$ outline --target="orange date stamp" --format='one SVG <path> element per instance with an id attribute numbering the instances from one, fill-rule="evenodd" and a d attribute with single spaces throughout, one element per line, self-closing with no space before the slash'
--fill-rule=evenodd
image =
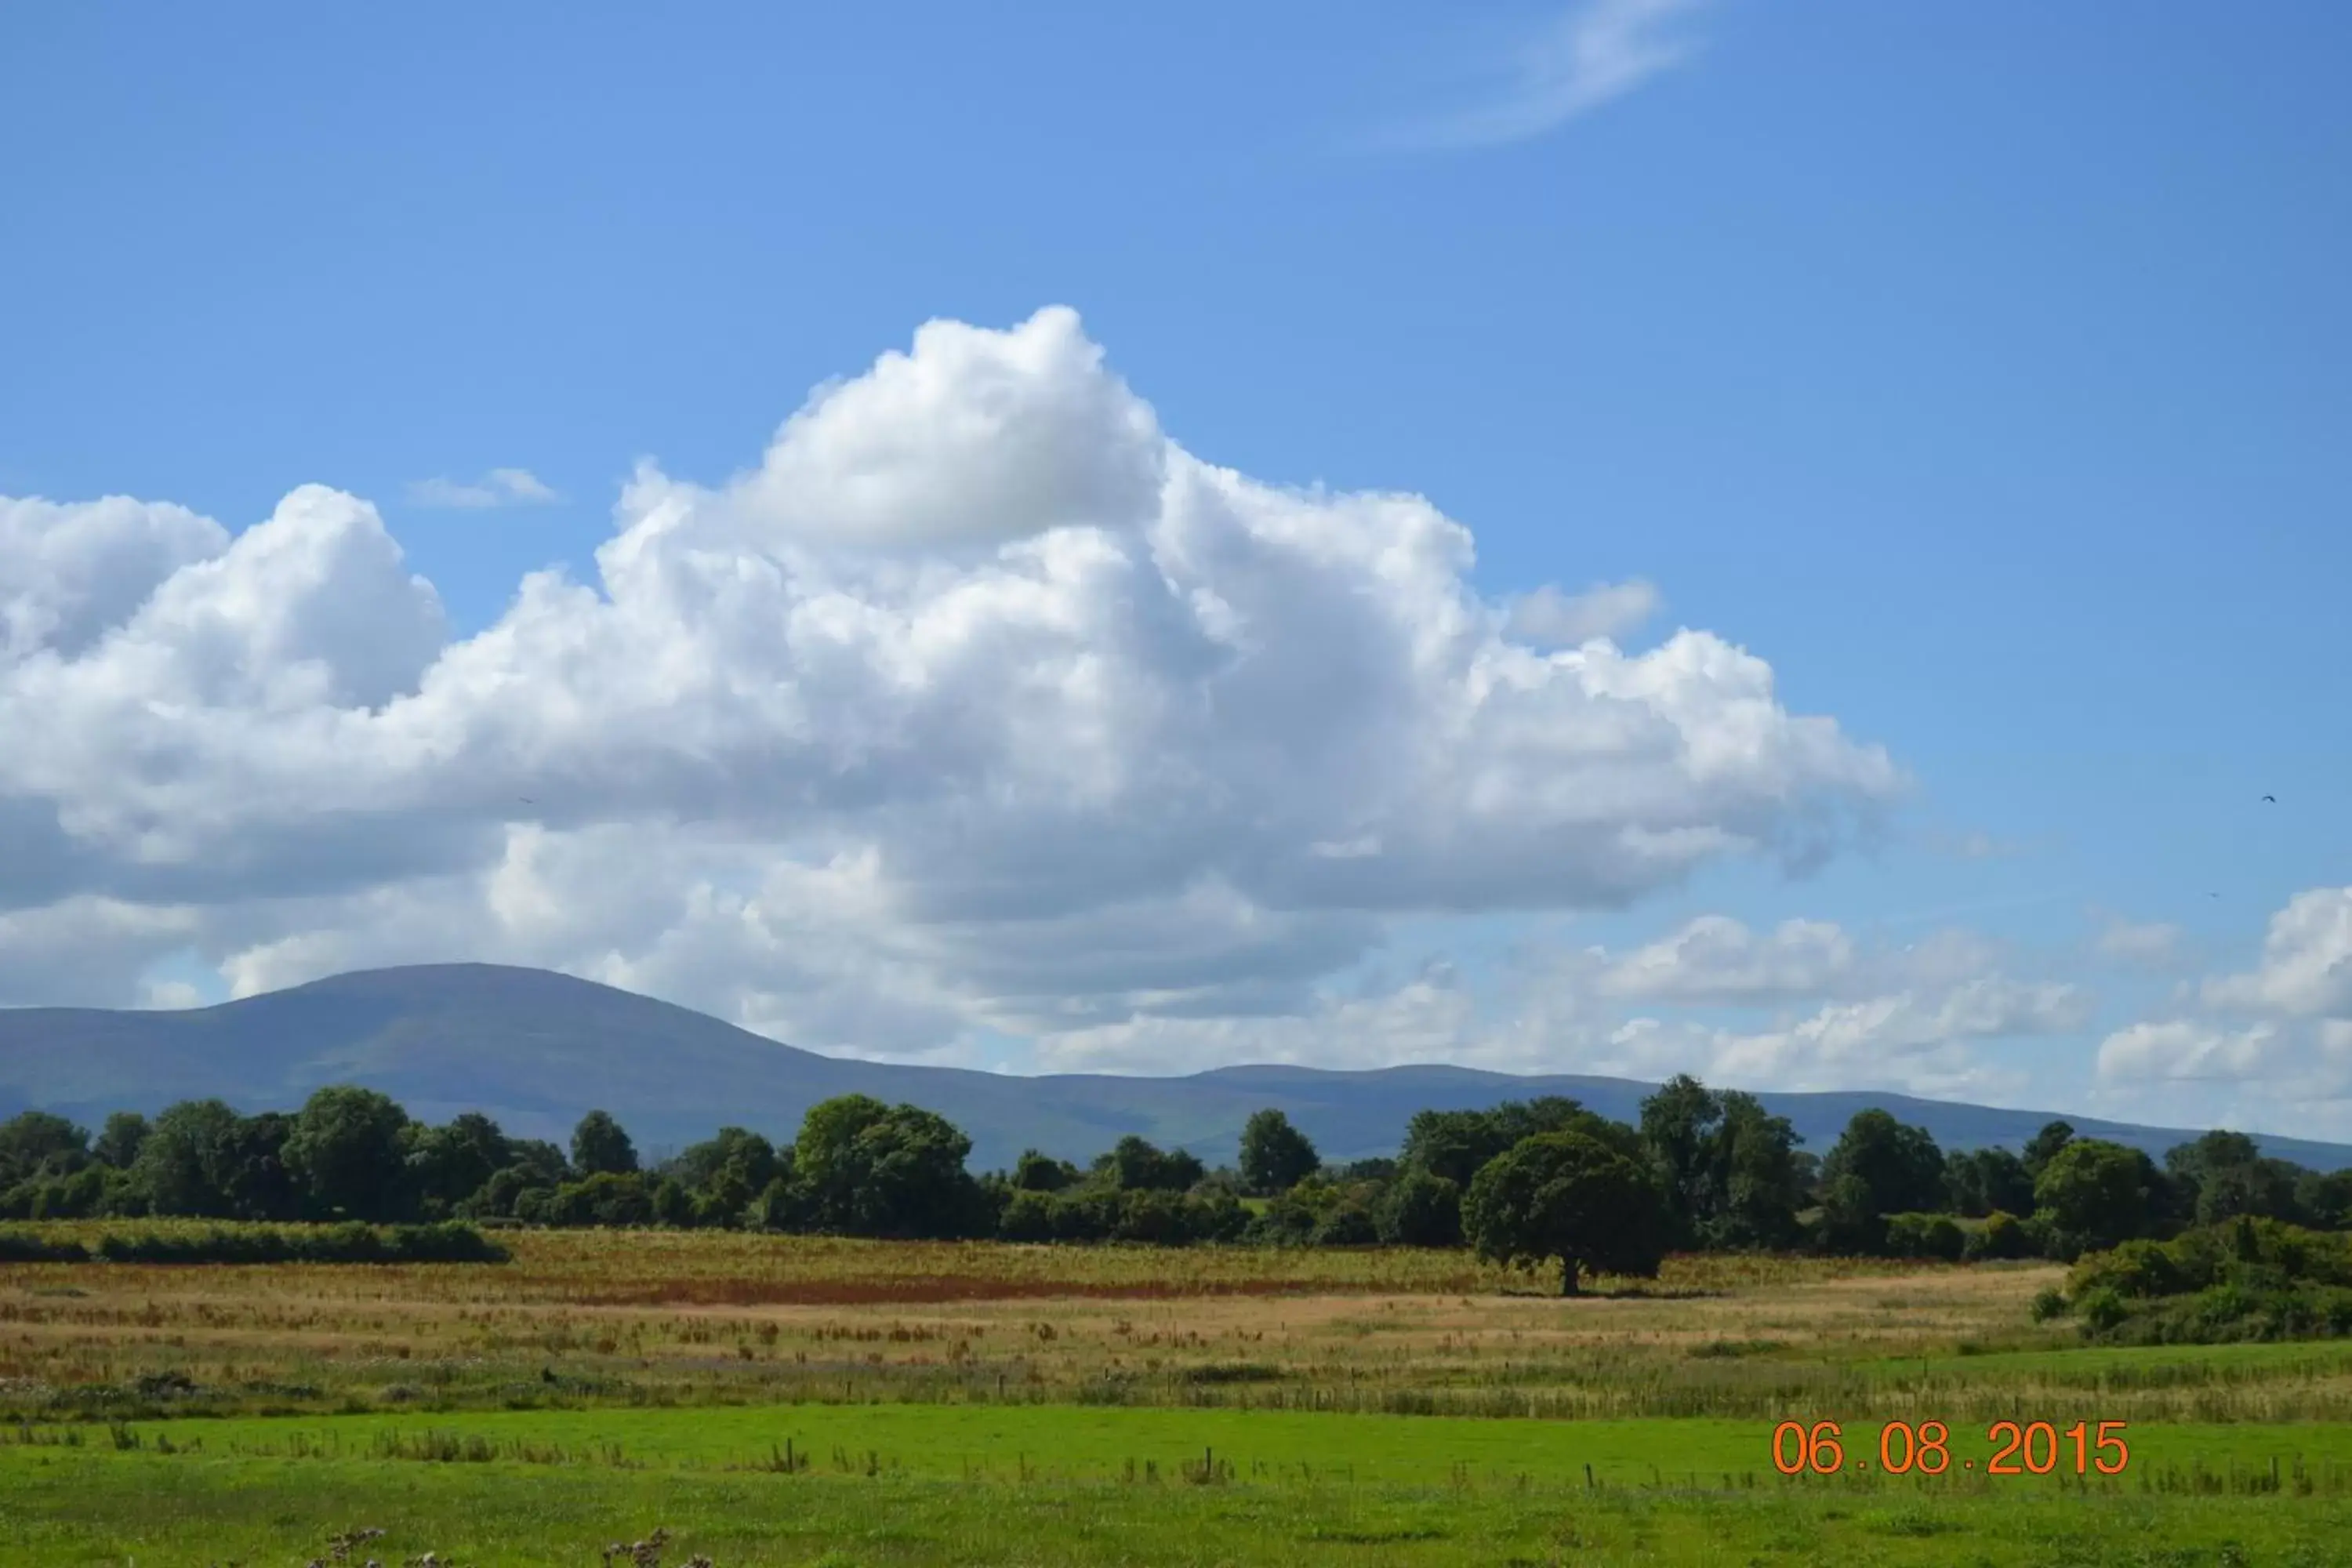
<path id="1" fill-rule="evenodd" d="M 1849 1456 L 1847 1436 L 1839 1422 L 1783 1420 L 1771 1434 L 1773 1467 L 1785 1476 L 1874 1470 L 1890 1475 L 1973 1473 L 1992 1476 L 2122 1474 L 2130 1458 L 2124 1421 L 2076 1422 L 2063 1427 L 2051 1421 L 2004 1420 L 1993 1421 L 1986 1430 L 1984 1455 L 1954 1455 L 1950 1428 L 1941 1421 L 1888 1422 L 1877 1428 L 1874 1455 L 1868 1450 L 1865 1430 L 1856 1430 L 1864 1450 Z"/>

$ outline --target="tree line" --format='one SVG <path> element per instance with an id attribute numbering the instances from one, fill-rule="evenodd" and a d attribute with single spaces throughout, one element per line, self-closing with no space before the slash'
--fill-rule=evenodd
<path id="1" fill-rule="evenodd" d="M 992 1238 L 1025 1242 L 1468 1247 L 1491 1258 L 1558 1265 L 1568 1291 L 1585 1271 L 1650 1274 L 1675 1250 L 1793 1250 L 1950 1259 L 2074 1256 L 2243 1215 L 2336 1230 L 2352 1222 L 2352 1173 L 2319 1173 L 2263 1156 L 2245 1134 L 2215 1131 L 2170 1150 L 2162 1161 L 2053 1121 L 2019 1151 L 1985 1149 L 1946 1154 L 1927 1131 L 1874 1110 L 1860 1112 L 1819 1158 L 1753 1097 L 1679 1077 L 1641 1102 L 1638 1123 L 1615 1122 L 1564 1097 L 1414 1114 L 1395 1156 L 1331 1165 L 1277 1109 L 1250 1117 L 1234 1165 L 1210 1169 L 1195 1155 L 1129 1135 L 1084 1166 L 1030 1150 L 1004 1171 L 969 1172 L 970 1137 L 934 1111 L 853 1094 L 813 1106 L 788 1143 L 738 1126 L 650 1163 L 613 1115 L 592 1110 L 563 1146 L 510 1136 L 478 1112 L 427 1124 L 381 1092 L 351 1085 L 320 1089 L 299 1111 L 242 1114 L 217 1099 L 109 1117 L 96 1135 L 51 1112 L 27 1111 L 0 1125 L 0 1219 L 176 1216 L 248 1221 L 477 1222 L 528 1226 L 723 1227 L 903 1239 Z"/>

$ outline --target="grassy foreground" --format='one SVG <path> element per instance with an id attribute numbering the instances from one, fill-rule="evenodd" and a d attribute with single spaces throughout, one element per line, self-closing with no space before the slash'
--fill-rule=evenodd
<path id="1" fill-rule="evenodd" d="M 390 1464 L 364 1459 L 275 1460 L 16 1449 L 0 1457 L 0 1547 L 11 1563 L 300 1565 L 333 1533 L 362 1525 L 387 1531 L 373 1550 L 393 1563 L 430 1551 L 459 1565 L 586 1565 L 607 1542 L 640 1538 L 659 1523 L 676 1533 L 678 1552 L 707 1552 L 723 1568 L 955 1563 L 1022 1565 L 1387 1563 L 1495 1565 L 1623 1563 L 1674 1564 L 2324 1564 L 2338 1563 L 2352 1518 L 2347 1499 L 1979 1487 L 1938 1491 L 1910 1485 L 1833 1483 L 1744 1491 L 1339 1483 L 998 1482 L 572 1468 L 514 1464 Z"/>
<path id="2" fill-rule="evenodd" d="M 593 1564 L 604 1545 L 671 1528 L 670 1568 L 702 1552 L 724 1568 L 760 1564 L 1462 1563 L 2328 1563 L 2352 1537 L 2352 1343 L 2100 1349 L 2025 1310 L 2058 1271 L 2038 1265 L 1958 1268 L 1738 1258 L 1675 1259 L 1656 1282 L 1604 1281 L 1594 1297 L 1565 1303 L 1533 1281 L 1452 1254 L 900 1246 L 730 1235 L 520 1233 L 509 1265 L 0 1265 L 0 1563 L 302 1567 L 344 1530 L 386 1530 L 366 1551 L 385 1563 Z M 2127 1420 L 2132 1459 L 2122 1477 L 1989 1477 L 1987 1423 Z M 1954 1468 L 1937 1480 L 1875 1474 L 1879 1423 L 1945 1421 Z M 1844 1423 L 1848 1469 L 1791 1480 L 1772 1468 L 1771 1431 L 1783 1419 Z"/>

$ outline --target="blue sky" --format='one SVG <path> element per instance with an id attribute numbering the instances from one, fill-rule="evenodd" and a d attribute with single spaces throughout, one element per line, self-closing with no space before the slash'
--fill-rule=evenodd
<path id="1" fill-rule="evenodd" d="M 555 940 L 401 934 L 400 889 L 465 858 L 347 879 L 335 909 L 293 903 L 218 841 L 119 856 L 68 822 L 63 873 L 6 897 L 25 973 L 0 1002 L 200 1000 L 354 962 L 499 955 L 618 978 L 827 1048 L 1008 1064 L 1178 1068 L 1255 1054 L 1349 1060 L 1343 997 L 1387 998 L 1399 1043 L 1516 1067 L 1698 1068 L 1810 1087 L 1832 1080 L 2158 1116 L 2222 1105 L 2278 1130 L 2352 1135 L 2333 899 L 2352 880 L 2352 701 L 2346 700 L 2347 423 L 2352 401 L 2352 107 L 2339 89 L 2352 17 L 2324 4 L 2105 7 L 1609 0 L 1577 6 L 782 7 L 12 8 L 0 25 L 11 243 L 0 248 L 0 497 L 176 504 L 241 533 L 305 484 L 365 500 L 464 640 L 500 623 L 525 573 L 556 563 L 590 584 L 637 461 L 714 490 L 749 469 L 819 384 L 859 375 L 934 318 L 1003 331 L 1062 304 L 1182 451 L 1267 485 L 1416 493 L 1475 537 L 1467 589 L 1497 606 L 1548 585 L 1654 584 L 1657 613 L 1616 633 L 1630 652 L 1697 628 L 1769 664 L 1778 703 L 1883 749 L 1910 784 L 1879 826 L 1802 877 L 1738 852 L 1644 883 L 1624 909 L 1580 891 L 1383 894 L 1255 975 L 1244 961 L 1181 1006 L 1122 982 L 1087 1006 L 1189 1021 L 1045 1050 L 978 939 L 887 921 L 822 972 L 782 981 L 667 927 Z M 1726 1011 L 1672 986 L 1508 1049 L 1396 1024 L 1417 974 L 1448 964 L 1483 1018 L 1527 1017 L 1526 983 L 1561 952 L 1632 953 L 1707 916 L 1760 933 L 1804 919 L 1888 956 L 1942 933 L 1984 951 L 1927 976 L 1887 957 L 1872 991 L 1778 984 Z M 1824 1056 L 1720 1044 L 1903 994 L 1938 1016 L 1934 987 L 1990 976 L 2072 991 L 2032 1023 Z M 377 837 L 456 833 L 447 795 L 346 807 Z M 14 697 L 12 723 L 114 734 L 45 685 Z M 86 973 L 41 957 L 96 920 L 135 931 Z M 0 778 L 41 822 L 66 820 L 62 763 Z M 145 810 L 192 812 L 192 784 L 147 757 Z M 1687 1031 L 1646 1057 L 1617 1036 L 1634 1015 Z M 647 807 L 635 795 L 551 829 L 611 832 Z M 524 474 L 495 505 L 439 505 L 499 469 Z M 1250 917 L 1307 919 L 1257 888 Z"/>

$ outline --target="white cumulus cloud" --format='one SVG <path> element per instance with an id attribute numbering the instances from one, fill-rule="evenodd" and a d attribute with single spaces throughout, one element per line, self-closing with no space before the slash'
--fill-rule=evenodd
<path id="1" fill-rule="evenodd" d="M 941 322 L 793 415 L 755 469 L 708 487 L 645 466 L 623 492 L 592 583 L 535 573 L 496 624 L 460 639 L 366 501 L 308 486 L 241 533 L 147 502 L 0 502 L 0 592 L 12 641 L 0 670 L 0 732 L 43 741 L 0 751 L 0 915 L 42 924 L 80 899 L 166 921 L 161 928 L 114 920 L 119 1000 L 167 933 L 247 993 L 365 963 L 469 957 L 545 964 L 647 989 L 819 1048 L 923 1055 L 985 1032 L 1048 1035 L 1314 1016 L 1328 979 L 1375 950 L 1400 914 L 1620 908 L 1729 856 L 1811 864 L 1900 793 L 1905 780 L 1882 750 L 1781 705 L 1763 658 L 1699 629 L 1633 656 L 1603 640 L 1547 650 L 1470 587 L 1471 533 L 1415 495 L 1296 490 L 1212 465 L 1169 439 L 1066 310 L 1000 331 Z M 7 1002 L 48 1000 L 40 972 L 0 973 Z M 32 557 L 73 567 L 8 574 Z"/>

